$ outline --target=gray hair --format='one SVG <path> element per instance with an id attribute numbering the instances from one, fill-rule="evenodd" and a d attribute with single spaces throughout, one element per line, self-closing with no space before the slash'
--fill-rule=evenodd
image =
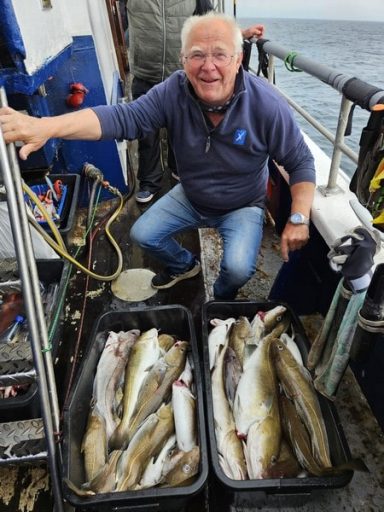
<path id="1" fill-rule="evenodd" d="M 218 13 L 213 11 L 211 11 L 206 14 L 202 15 L 195 15 L 188 18 L 185 21 L 181 31 L 181 52 L 184 53 L 186 52 L 186 43 L 191 32 L 198 24 L 204 21 L 212 21 L 216 19 L 224 21 L 231 28 L 233 33 L 233 37 L 234 49 L 235 53 L 242 53 L 243 42 L 242 33 L 240 28 L 233 17 L 222 13 Z"/>

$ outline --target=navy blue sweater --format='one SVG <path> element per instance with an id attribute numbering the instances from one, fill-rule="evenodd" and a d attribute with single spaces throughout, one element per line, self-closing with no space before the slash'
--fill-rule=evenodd
<path id="1" fill-rule="evenodd" d="M 283 166 L 290 177 L 290 184 L 301 182 L 315 182 L 314 160 L 304 140 L 288 104 L 277 91 L 262 78 L 256 77 L 240 69 L 236 79 L 235 96 L 222 121 L 214 129 L 207 122 L 197 100 L 191 92 L 187 78 L 183 71 L 176 71 L 168 79 L 152 88 L 149 92 L 133 102 L 111 106 L 99 106 L 93 108 L 100 121 L 103 139 L 135 139 L 140 138 L 162 127 L 166 127 L 175 155 L 179 177 L 185 192 L 192 205 L 203 215 L 218 214 L 253 204 L 264 208 L 268 175 L 268 159 L 271 158 Z"/>

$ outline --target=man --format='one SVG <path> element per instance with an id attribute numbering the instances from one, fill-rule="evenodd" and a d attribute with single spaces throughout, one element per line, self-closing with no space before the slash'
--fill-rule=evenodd
<path id="1" fill-rule="evenodd" d="M 232 300 L 255 271 L 262 235 L 269 157 L 282 164 L 289 175 L 293 214 L 283 230 L 281 241 L 282 258 L 287 262 L 289 252 L 300 248 L 307 242 L 309 234 L 309 218 L 315 184 L 314 160 L 286 102 L 264 79 L 252 76 L 242 70 L 242 37 L 240 29 L 232 18 L 214 12 L 200 17 L 190 17 L 184 24 L 181 35 L 183 71 L 178 71 L 134 102 L 109 106 L 101 106 L 66 115 L 39 119 L 27 117 L 8 108 L 0 109 L 0 121 L 6 142 L 20 140 L 26 143 L 20 150 L 20 158 L 26 158 L 30 152 L 38 149 L 51 137 L 94 140 L 103 138 L 132 139 L 144 136 L 163 126 L 167 127 L 178 165 L 180 183 L 161 198 L 138 219 L 131 230 L 131 238 L 165 265 L 165 269 L 153 278 L 152 285 L 157 289 L 167 288 L 200 272 L 200 264 L 196 257 L 177 242 L 173 236 L 186 229 L 208 226 L 218 230 L 223 240 L 223 256 L 218 277 L 214 285 L 215 299 Z"/>
<path id="2" fill-rule="evenodd" d="M 155 85 L 167 78 L 175 71 L 180 69 L 180 34 L 184 21 L 193 14 L 201 15 L 213 9 L 211 2 L 207 0 L 181 0 L 173 2 L 164 2 L 164 0 L 129 0 L 126 5 L 128 13 L 130 69 L 134 77 L 132 83 L 132 96 L 134 100 L 147 92 Z M 139 188 L 135 195 L 136 201 L 140 203 L 149 203 L 160 189 L 163 173 L 160 155 L 160 133 L 156 131 L 138 140 L 138 165 L 137 178 L 139 182 Z M 262 37 L 264 28 L 262 25 L 254 25 L 244 30 L 243 38 Z M 168 165 L 173 177 L 177 178 L 177 169 L 173 153 L 168 140 Z"/>

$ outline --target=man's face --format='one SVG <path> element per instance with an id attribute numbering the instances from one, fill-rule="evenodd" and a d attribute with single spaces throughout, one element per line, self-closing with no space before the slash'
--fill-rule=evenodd
<path id="1" fill-rule="evenodd" d="M 202 101 L 214 105 L 221 105 L 231 98 L 234 90 L 235 78 L 241 63 L 242 55 L 234 52 L 233 32 L 223 20 L 211 20 L 198 23 L 192 31 L 186 42 L 186 51 L 183 55 L 184 70 L 197 95 Z"/>

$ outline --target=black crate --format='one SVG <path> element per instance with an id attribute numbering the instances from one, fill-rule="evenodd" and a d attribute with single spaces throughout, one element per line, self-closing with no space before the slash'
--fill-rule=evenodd
<path id="1" fill-rule="evenodd" d="M 58 225 L 58 229 L 65 242 L 67 242 L 69 233 L 73 226 L 79 196 L 80 186 L 80 175 L 76 174 L 47 174 L 53 184 L 56 180 L 61 180 L 63 184 L 67 187 L 65 199 L 63 203 L 60 217 L 60 221 Z M 27 180 L 27 185 L 34 190 L 38 185 L 46 186 L 47 184 L 43 177 Z M 46 222 L 41 226 L 52 236 L 52 232 Z"/>
<path id="2" fill-rule="evenodd" d="M 251 480 L 238 481 L 228 478 L 222 470 L 219 462 L 215 435 L 212 400 L 211 377 L 209 366 L 208 335 L 212 328 L 209 321 L 215 318 L 225 319 L 231 317 L 247 316 L 250 321 L 258 311 L 267 311 L 282 303 L 273 302 L 261 303 L 236 301 L 230 302 L 219 302 L 211 301 L 203 305 L 202 319 L 203 355 L 207 426 L 207 434 L 210 451 L 211 479 L 210 486 L 213 509 L 222 511 L 228 510 L 230 506 L 239 507 L 289 506 L 294 507 L 302 505 L 322 490 L 344 487 L 349 483 L 353 475 L 353 471 L 347 470 L 336 475 L 320 477 L 313 476 L 302 478 L 286 478 Z M 334 404 L 318 393 L 320 405 L 325 422 L 331 451 L 331 457 L 333 465 L 343 464 L 350 459 L 350 452 Z M 290 312 L 295 333 L 295 338 L 305 363 L 308 352 L 309 343 L 301 322 L 288 305 L 283 304 Z"/>
<path id="3" fill-rule="evenodd" d="M 63 476 L 78 486 L 85 482 L 83 458 L 80 448 L 86 425 L 92 395 L 93 383 L 98 361 L 106 341 L 97 334 L 109 331 L 127 331 L 135 328 L 143 332 L 154 327 L 163 332 L 175 335 L 180 339 L 190 342 L 197 401 L 197 419 L 200 453 L 200 470 L 194 482 L 188 486 L 169 488 L 153 488 L 137 491 L 102 493 L 84 498 L 78 496 L 65 485 L 63 494 L 70 504 L 83 509 L 90 509 L 98 512 L 115 510 L 128 511 L 168 511 L 179 510 L 193 497 L 197 496 L 203 491 L 208 474 L 208 463 L 203 400 L 202 381 L 198 357 L 198 351 L 191 314 L 187 309 L 179 305 L 134 308 L 106 313 L 99 318 L 90 339 L 90 349 L 84 358 L 68 405 L 64 410 L 63 463 Z"/>
<path id="4" fill-rule="evenodd" d="M 24 394 L 17 395 L 17 396 L 4 399 L 0 399 L 0 422 L 8 422 L 35 418 L 40 416 L 40 402 L 36 383 L 31 383 Z M 71 266 L 69 263 L 59 259 L 48 259 L 46 260 L 36 260 L 36 263 L 39 279 L 44 285 L 48 285 L 52 283 L 58 283 L 59 287 L 57 296 L 60 296 L 64 288 Z M 59 339 L 61 332 L 61 326 L 59 321 L 52 334 L 52 357 L 54 358 L 57 352 Z M 61 311 L 56 311 L 59 316 Z"/>

